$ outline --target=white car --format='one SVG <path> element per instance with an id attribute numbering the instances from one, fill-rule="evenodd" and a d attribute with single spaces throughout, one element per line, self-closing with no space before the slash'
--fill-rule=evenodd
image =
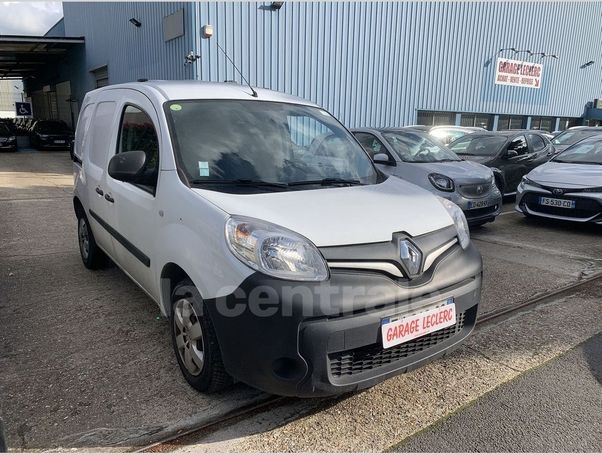
<path id="1" fill-rule="evenodd" d="M 295 396 L 325 396 L 365 388 L 443 355 L 469 335 L 474 326 L 480 296 L 482 264 L 480 255 L 471 242 L 463 213 L 455 204 L 377 170 L 355 138 L 328 112 L 305 100 L 270 91 L 229 84 L 162 81 L 115 85 L 96 90 L 86 95 L 76 131 L 74 154 L 75 187 L 74 202 L 82 261 L 87 268 L 99 268 L 108 256 L 157 303 L 170 322 L 174 352 L 187 382 L 204 393 L 219 390 L 237 380 L 271 393 Z"/>

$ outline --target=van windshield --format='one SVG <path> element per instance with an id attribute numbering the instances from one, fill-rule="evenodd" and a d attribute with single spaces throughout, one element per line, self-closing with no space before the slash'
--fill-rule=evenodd
<path id="1" fill-rule="evenodd" d="M 178 165 L 193 186 L 208 186 L 213 190 L 232 192 L 240 192 L 240 186 L 257 189 L 261 186 L 261 191 L 299 189 L 314 185 L 325 186 L 373 184 L 381 178 L 366 153 L 340 123 L 324 110 L 308 106 L 273 102 L 236 100 L 189 100 L 168 102 L 165 106 Z"/>

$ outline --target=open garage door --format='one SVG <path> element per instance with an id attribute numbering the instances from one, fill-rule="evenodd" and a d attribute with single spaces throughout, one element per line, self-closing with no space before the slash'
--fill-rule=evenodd
<path id="1" fill-rule="evenodd" d="M 85 40 L 80 37 L 47 37 L 0 35 L 0 79 L 24 80 L 27 86 L 28 81 L 35 81 L 39 85 L 29 95 L 31 99 L 34 117 L 41 119 L 63 120 L 68 124 L 74 126 L 77 119 L 79 105 L 72 95 L 70 81 L 66 80 L 64 75 L 61 79 L 57 68 L 67 63 L 70 51 L 85 44 Z"/>

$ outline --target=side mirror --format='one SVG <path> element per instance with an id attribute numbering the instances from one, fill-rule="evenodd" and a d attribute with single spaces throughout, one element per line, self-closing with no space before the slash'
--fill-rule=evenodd
<path id="1" fill-rule="evenodd" d="M 518 152 L 514 150 L 509 150 L 511 149 L 507 150 L 505 157 L 506 158 L 508 159 L 511 158 L 518 156 Z"/>
<path id="2" fill-rule="evenodd" d="M 121 153 L 120 153 L 112 157 L 108 166 L 108 173 L 113 179 L 125 182 L 134 182 L 137 180 L 144 169 L 146 162 L 146 153 L 143 151 L 130 151 Z"/>
<path id="3" fill-rule="evenodd" d="M 389 157 L 386 153 L 375 153 L 373 157 L 373 162 L 377 164 L 392 165 L 392 163 Z"/>

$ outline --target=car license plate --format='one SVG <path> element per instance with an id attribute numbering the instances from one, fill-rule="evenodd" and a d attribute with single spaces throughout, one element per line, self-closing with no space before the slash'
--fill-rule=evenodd
<path id="1" fill-rule="evenodd" d="M 403 343 L 456 324 L 456 311 L 454 299 L 452 296 L 434 308 L 432 307 L 427 310 L 411 314 L 394 317 L 386 318 L 381 321 L 381 331 L 383 348 L 387 348 L 398 345 Z"/>
<path id="2" fill-rule="evenodd" d="M 489 206 L 489 201 L 487 200 L 482 200 L 480 201 L 469 201 L 468 204 L 468 209 L 472 209 L 481 208 Z"/>
<path id="3" fill-rule="evenodd" d="M 551 198 L 541 196 L 539 200 L 540 205 L 556 207 L 571 209 L 574 209 L 576 205 L 576 202 L 572 200 L 568 200 Z"/>
<path id="4" fill-rule="evenodd" d="M 54 143 L 57 144 L 64 144 L 67 142 L 64 140 L 55 140 Z"/>

